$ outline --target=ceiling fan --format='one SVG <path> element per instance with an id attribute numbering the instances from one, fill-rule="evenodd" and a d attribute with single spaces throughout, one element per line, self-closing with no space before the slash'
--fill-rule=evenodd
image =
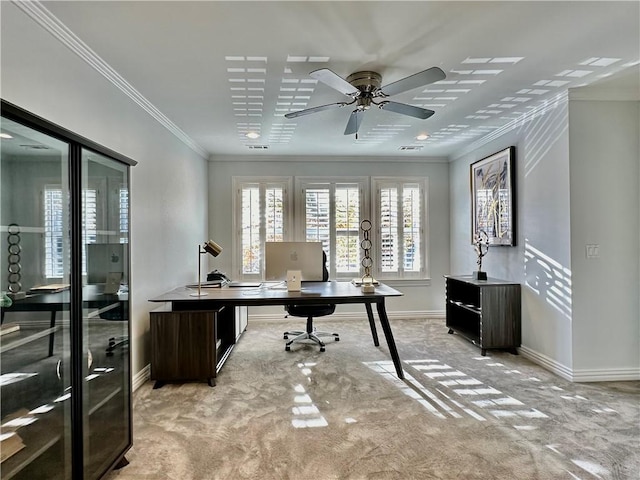
<path id="1" fill-rule="evenodd" d="M 360 127 L 364 113 L 373 105 L 385 110 L 421 119 L 426 119 L 432 116 L 435 111 L 392 101 L 385 98 L 442 80 L 446 78 L 445 74 L 439 67 L 433 67 L 381 87 L 382 76 L 378 73 L 371 71 L 362 71 L 353 73 L 344 79 L 329 69 L 321 69 L 312 71 L 309 75 L 313 78 L 352 98 L 351 102 L 339 102 L 310 108 L 285 114 L 285 118 L 294 118 L 315 113 L 336 107 L 342 107 L 355 104 L 355 108 L 351 114 L 344 132 L 345 135 L 355 134 L 357 140 L 357 133 Z M 381 99 L 379 102 L 374 99 Z"/>

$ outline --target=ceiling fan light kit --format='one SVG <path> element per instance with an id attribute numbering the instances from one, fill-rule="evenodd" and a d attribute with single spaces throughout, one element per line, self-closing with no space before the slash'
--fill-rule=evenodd
<path id="1" fill-rule="evenodd" d="M 285 118 L 294 118 L 315 113 L 336 107 L 342 107 L 355 104 L 355 108 L 350 115 L 344 133 L 346 135 L 357 134 L 362 122 L 363 114 L 374 105 L 381 109 L 421 119 L 426 119 L 432 116 L 435 112 L 431 110 L 402 103 L 386 100 L 387 97 L 404 92 L 442 80 L 446 78 L 445 74 L 439 67 L 432 67 L 382 87 L 382 77 L 379 73 L 371 71 L 361 71 L 353 73 L 344 79 L 329 69 L 321 69 L 310 72 L 311 77 L 352 98 L 351 102 L 339 102 L 315 107 L 285 114 Z M 380 98 L 380 102 L 373 100 Z"/>

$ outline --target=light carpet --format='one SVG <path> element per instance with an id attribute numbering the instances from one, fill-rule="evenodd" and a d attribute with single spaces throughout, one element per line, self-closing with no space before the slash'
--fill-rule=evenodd
<path id="1" fill-rule="evenodd" d="M 205 382 L 169 384 L 155 391 L 149 381 L 135 392 L 133 405 L 134 445 L 127 455 L 130 465 L 109 475 L 109 479 L 196 479 L 276 479 L 280 480 L 383 479 L 633 479 L 640 479 L 640 382 L 570 383 L 519 356 L 492 350 L 484 358 L 478 349 L 458 335 L 449 335 L 442 319 L 390 320 L 406 376 L 404 381 L 397 380 L 380 327 L 380 347 L 374 347 L 365 315 L 359 320 L 318 319 L 318 329 L 340 332 L 340 342 L 329 341 L 323 354 L 314 346 L 298 346 L 285 353 L 282 331 L 302 327 L 304 319 L 252 322 L 218 375 L 217 386 L 211 389 Z"/>

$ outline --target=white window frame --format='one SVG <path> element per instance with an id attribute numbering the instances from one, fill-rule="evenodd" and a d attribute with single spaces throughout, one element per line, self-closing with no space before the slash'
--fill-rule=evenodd
<path id="1" fill-rule="evenodd" d="M 232 176 L 233 193 L 232 206 L 232 227 L 234 234 L 232 249 L 232 271 L 235 272 L 234 279 L 259 281 L 263 279 L 264 271 L 264 256 L 259 274 L 242 274 L 242 196 L 241 191 L 244 185 L 257 185 L 263 193 L 268 186 L 278 185 L 284 188 L 283 200 L 284 210 L 284 241 L 305 241 L 305 219 L 306 213 L 305 192 L 306 188 L 339 184 L 357 184 L 360 192 L 360 202 L 359 223 L 364 219 L 369 219 L 373 226 L 371 233 L 373 266 L 372 273 L 375 278 L 386 281 L 403 280 L 425 280 L 429 278 L 429 228 L 428 201 L 428 177 L 339 177 L 335 176 L 325 177 L 306 176 L 302 177 L 266 177 Z M 380 187 L 385 186 L 399 187 L 406 183 L 420 186 L 421 225 L 420 230 L 420 267 L 418 271 L 404 272 L 402 260 L 397 272 L 382 272 L 377 259 L 381 259 L 380 200 Z M 349 280 L 362 274 L 362 267 L 358 274 L 348 273 L 337 276 L 334 259 L 329 259 L 328 266 L 331 279 L 342 280 Z M 331 251 L 335 253 L 335 242 L 336 234 L 333 222 L 332 227 Z M 265 233 L 263 222 L 260 235 L 262 246 L 264 243 Z M 358 258 L 363 258 L 361 249 Z M 262 203 L 264 198 L 261 194 Z"/>
<path id="2" fill-rule="evenodd" d="M 129 218 L 130 206 L 130 190 L 126 184 L 120 184 L 117 190 L 118 208 L 117 206 L 118 217 L 117 222 L 119 243 L 126 244 L 124 243 L 129 243 L 129 238 L 130 222 Z"/>
<path id="3" fill-rule="evenodd" d="M 293 241 L 292 234 L 293 204 L 291 197 L 293 189 L 293 177 L 266 177 L 232 176 L 233 193 L 232 206 L 232 230 L 235 234 L 232 249 L 232 269 L 235 273 L 235 277 L 241 280 L 262 280 L 264 273 L 264 256 L 262 254 L 260 272 L 256 274 L 247 274 L 242 272 L 242 189 L 247 186 L 257 186 L 260 191 L 260 198 L 261 222 L 259 236 L 262 250 L 266 236 L 264 217 L 264 193 L 267 188 L 274 186 L 283 187 L 283 233 L 284 241 Z"/>
<path id="4" fill-rule="evenodd" d="M 306 189 L 329 186 L 331 194 L 330 199 L 330 252 L 336 252 L 336 241 L 337 233 L 335 227 L 335 185 L 340 184 L 350 184 L 357 185 L 359 192 L 359 211 L 358 228 L 361 221 L 366 218 L 369 211 L 369 178 L 360 176 L 354 177 L 295 177 L 295 214 L 294 218 L 295 236 L 295 241 L 306 241 L 305 229 L 306 220 Z M 335 255 L 332 253 L 328 259 L 327 265 L 329 273 L 329 278 L 339 280 L 350 280 L 361 275 L 357 272 L 337 272 Z M 359 249 L 359 260 L 362 253 Z"/>
<path id="5" fill-rule="evenodd" d="M 61 281 L 68 276 L 69 262 L 70 240 L 64 232 L 68 232 L 69 225 L 68 210 L 68 189 L 62 187 L 59 180 L 45 181 L 41 188 L 41 201 L 40 205 L 43 230 L 42 237 L 42 276 L 47 281 Z M 59 193 L 62 198 L 62 208 L 63 216 L 61 220 L 62 224 L 59 232 L 55 227 L 51 232 L 47 224 L 48 207 L 47 200 L 47 191 Z M 48 256 L 47 252 L 50 242 L 57 238 L 61 238 L 62 244 L 62 270 L 60 275 L 54 275 L 48 264 Z M 64 213 L 68 214 L 65 217 Z M 51 268 L 54 268 L 53 263 Z M 54 258 L 50 260 L 53 262 Z"/>
<path id="6" fill-rule="evenodd" d="M 98 238 L 103 232 L 100 227 L 106 225 L 107 220 L 106 215 L 108 210 L 104 193 L 106 187 L 104 179 L 99 177 L 95 178 L 89 178 L 88 182 L 89 188 L 83 187 L 81 200 L 83 205 L 82 209 L 83 235 L 82 240 L 83 244 L 98 243 Z M 47 206 L 45 203 L 46 191 L 54 191 L 61 192 L 62 197 L 62 201 L 66 208 L 68 213 L 68 190 L 63 188 L 59 181 L 53 181 L 45 182 L 42 187 L 42 200 L 41 204 L 43 220 L 47 213 Z M 86 218 L 83 217 L 89 213 L 84 211 L 84 205 L 86 200 L 84 196 L 87 191 L 92 191 L 95 196 L 95 224 L 88 227 L 84 225 Z M 48 233 L 46 225 L 43 221 L 43 225 L 44 230 L 43 237 L 43 275 L 46 281 L 60 281 L 67 276 L 64 271 L 62 276 L 50 276 L 47 266 L 47 244 L 46 237 Z M 68 218 L 63 218 L 62 232 L 55 232 L 61 235 L 63 246 L 63 254 L 67 257 L 63 262 L 63 268 L 68 265 L 70 251 L 70 247 L 68 243 L 70 240 L 64 233 L 68 228 Z M 86 251 L 83 250 L 82 259 L 82 276 L 86 275 L 87 271 L 86 255 Z"/>
<path id="7" fill-rule="evenodd" d="M 427 207 L 428 189 L 428 177 L 371 177 L 373 214 L 372 222 L 374 233 L 373 238 L 373 253 L 374 277 L 381 280 L 394 279 L 425 279 L 429 278 L 428 261 L 428 211 Z M 382 235 L 380 222 L 381 212 L 381 189 L 387 187 L 394 187 L 400 190 L 406 184 L 418 185 L 420 192 L 420 210 L 421 214 L 420 237 L 420 263 L 418 271 L 405 271 L 401 257 L 398 261 L 398 270 L 394 272 L 382 272 L 380 266 L 380 259 L 382 255 Z M 402 246 L 402 233 L 398 232 L 399 239 Z"/>

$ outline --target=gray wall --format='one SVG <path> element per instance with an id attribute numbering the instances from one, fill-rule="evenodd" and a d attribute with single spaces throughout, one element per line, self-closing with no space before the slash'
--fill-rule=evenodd
<path id="1" fill-rule="evenodd" d="M 449 171 L 445 158 L 429 158 L 408 160 L 378 157 L 374 159 L 333 157 L 277 158 L 261 156 L 257 157 L 215 157 L 211 159 L 209 173 L 210 196 L 209 213 L 210 236 L 224 247 L 228 246 L 228 253 L 210 260 L 210 268 L 217 268 L 222 271 L 231 272 L 232 262 L 231 247 L 234 236 L 232 230 L 232 176 L 321 176 L 325 177 L 370 176 L 428 176 L 428 241 L 430 272 L 430 281 L 418 281 L 384 282 L 402 290 L 405 295 L 399 299 L 390 299 L 387 308 L 391 313 L 410 312 L 425 314 L 442 314 L 444 310 L 444 275 L 449 273 Z M 251 308 L 250 314 L 273 312 L 281 313 L 283 309 Z M 340 305 L 338 311 L 360 311 L 357 306 Z"/>
<path id="2" fill-rule="evenodd" d="M 640 187 L 638 179 L 640 172 L 640 102 L 627 101 L 569 100 L 571 204 L 571 233 L 573 284 L 573 342 L 574 370 L 580 375 L 593 377 L 604 376 L 627 369 L 630 374 L 640 368 L 640 285 L 638 263 L 640 255 L 638 208 Z M 599 258 L 586 258 L 585 245 L 599 245 Z"/>
<path id="3" fill-rule="evenodd" d="M 30 288 L 47 283 L 44 268 L 45 261 L 42 246 L 43 242 L 44 224 L 42 209 L 43 192 L 45 184 L 58 184 L 67 188 L 67 170 L 65 166 L 69 153 L 65 151 L 61 156 L 23 156 L 15 157 L 3 156 L 0 190 L 2 194 L 0 205 L 2 212 L 2 218 L 7 224 L 16 223 L 20 229 L 20 258 L 22 291 L 26 291 Z M 8 260 L 7 256 L 8 240 L 4 229 L 0 243 L 1 259 L 0 282 L 1 290 L 8 291 Z"/>
<path id="4" fill-rule="evenodd" d="M 572 367 L 571 316 L 571 267 L 569 196 L 569 166 L 566 98 L 553 104 L 545 111 L 493 141 L 451 162 L 451 188 L 450 192 L 452 221 L 451 269 L 454 274 L 470 274 L 475 268 L 476 255 L 471 245 L 469 165 L 473 162 L 511 145 L 516 146 L 516 163 L 517 245 L 513 247 L 492 247 L 483 260 L 483 268 L 491 276 L 522 283 L 522 347 L 535 355 L 537 361 L 548 365 L 567 375 Z"/>
<path id="5" fill-rule="evenodd" d="M 148 311 L 154 307 L 147 300 L 176 286 L 195 281 L 197 272 L 197 247 L 208 236 L 207 213 L 207 161 L 195 153 L 96 71 L 10 3 L 2 1 L 1 32 L 1 72 L 2 98 L 139 162 L 131 171 L 131 202 L 132 334 L 132 372 L 137 373 L 149 364 L 148 334 Z"/>
<path id="6" fill-rule="evenodd" d="M 639 301 L 640 228 L 638 220 L 640 110 L 637 101 L 574 101 L 565 96 L 542 112 L 491 142 L 461 156 L 451 163 L 451 269 L 453 273 L 469 273 L 474 269 L 475 255 L 470 246 L 470 225 L 469 164 L 510 145 L 517 147 L 517 247 L 491 248 L 482 265 L 493 276 L 520 282 L 523 286 L 522 353 L 544 366 L 567 378 L 578 381 L 640 379 L 640 324 Z M 600 244 L 600 259 L 586 259 L 585 249 L 586 244 Z"/>

